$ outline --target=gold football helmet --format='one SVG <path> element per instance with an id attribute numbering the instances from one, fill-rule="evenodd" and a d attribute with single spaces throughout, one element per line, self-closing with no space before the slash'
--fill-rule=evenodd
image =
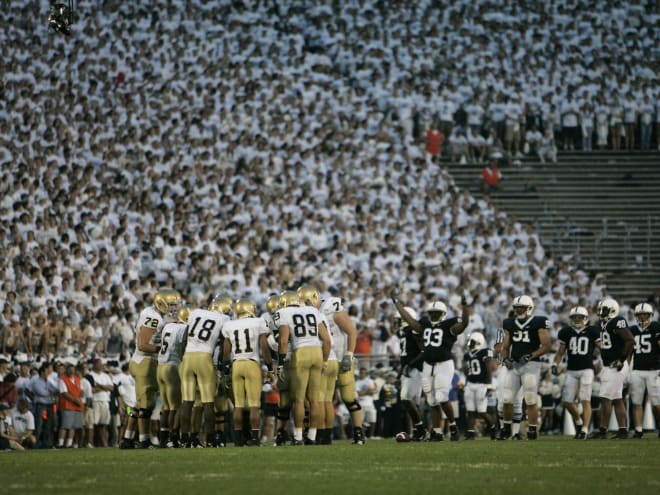
<path id="1" fill-rule="evenodd" d="M 266 308 L 267 310 L 271 315 L 275 313 L 279 308 L 279 302 L 280 296 L 276 295 L 272 295 L 267 299 L 266 304 Z"/>
<path id="2" fill-rule="evenodd" d="M 179 323 L 181 323 L 186 324 L 188 320 L 189 316 L 192 311 L 191 307 L 183 306 L 178 310 L 177 316 Z"/>
<path id="3" fill-rule="evenodd" d="M 238 299 L 234 306 L 234 311 L 237 317 L 237 318 L 256 317 L 256 308 L 255 304 L 251 301 L 247 299 Z"/>
<path id="4" fill-rule="evenodd" d="M 153 304 L 160 313 L 164 315 L 173 315 L 178 311 L 182 303 L 182 298 L 178 291 L 169 288 L 167 289 L 163 289 L 157 292 L 153 300 Z"/>
<path id="5" fill-rule="evenodd" d="M 285 291 L 280 295 L 279 300 L 279 308 L 283 308 L 291 306 L 300 306 L 302 305 L 300 297 L 296 291 Z"/>
<path id="6" fill-rule="evenodd" d="M 208 308 L 210 310 L 221 314 L 225 314 L 229 315 L 232 312 L 233 302 L 231 297 L 225 294 L 221 294 L 216 296 L 215 296 Z"/>
<path id="7" fill-rule="evenodd" d="M 303 303 L 309 305 L 316 307 L 319 307 L 320 303 L 320 296 L 318 290 L 314 287 L 310 285 L 304 285 L 299 287 L 297 291 L 298 295 Z"/>

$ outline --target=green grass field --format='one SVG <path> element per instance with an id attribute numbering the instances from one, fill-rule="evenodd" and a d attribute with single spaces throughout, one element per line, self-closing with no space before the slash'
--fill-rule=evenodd
<path id="1" fill-rule="evenodd" d="M 597 440 L 579 442 L 567 437 L 545 437 L 536 442 L 494 442 L 484 439 L 473 442 L 398 444 L 393 440 L 372 440 L 361 448 L 346 442 L 335 442 L 332 446 L 247 448 L 154 450 L 83 449 L 0 453 L 0 493 L 126 494 L 131 493 L 207 493 L 312 494 L 395 493 L 405 495 L 424 493 L 471 494 L 552 494 L 563 493 L 640 495 L 660 493 L 660 439 L 647 433 L 648 438 L 633 441 Z"/>

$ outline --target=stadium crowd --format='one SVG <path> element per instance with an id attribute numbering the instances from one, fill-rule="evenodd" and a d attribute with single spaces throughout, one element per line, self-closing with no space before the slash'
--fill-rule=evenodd
<path id="1" fill-rule="evenodd" d="M 387 367 L 395 315 L 387 293 L 396 284 L 411 307 L 422 308 L 429 299 L 445 299 L 452 313 L 458 315 L 463 291 L 472 299 L 470 330 L 483 329 L 490 347 L 515 295 L 529 293 L 558 329 L 574 304 L 591 308 L 608 293 L 604 278 L 582 271 L 573 259 L 557 259 L 545 251 L 533 230 L 455 187 L 441 160 L 424 150 L 425 131 L 438 128 L 446 138 L 440 152 L 450 157 L 516 157 L 537 130 L 563 148 L 591 148 L 581 138 L 595 136 L 598 146 L 618 146 L 648 148 L 658 144 L 658 79 L 651 63 L 657 53 L 657 17 L 649 1 L 630 5 L 615 1 L 530 3 L 524 9 L 516 2 L 358 2 L 149 2 L 77 2 L 79 18 L 70 39 L 47 32 L 43 2 L 15 1 L 0 13 L 4 27 L 3 82 L 0 104 L 0 242 L 5 255 L 0 261 L 2 354 L 42 367 L 53 359 L 125 361 L 134 345 L 134 321 L 159 287 L 176 287 L 194 307 L 223 291 L 264 304 L 267 297 L 310 277 L 321 282 L 323 290 L 336 289 L 346 300 L 368 354 Z M 631 308 L 620 300 L 624 315 Z"/>

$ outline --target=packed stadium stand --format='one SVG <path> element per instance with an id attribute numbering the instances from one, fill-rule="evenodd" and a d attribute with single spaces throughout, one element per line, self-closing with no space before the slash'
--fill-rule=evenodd
<path id="1" fill-rule="evenodd" d="M 450 148 L 439 158 L 424 153 L 424 132 L 438 123 L 449 146 L 462 139 L 455 111 L 465 106 L 469 126 L 475 125 L 499 156 L 520 159 L 497 141 L 526 118 L 552 124 L 561 139 L 564 124 L 574 132 L 578 115 L 606 116 L 606 143 L 614 143 L 630 107 L 644 130 L 658 122 L 658 80 L 652 62 L 658 51 L 658 15 L 651 2 L 585 1 L 521 2 L 509 1 L 334 2 L 268 1 L 79 1 L 73 33 L 68 37 L 48 31 L 46 2 L 16 0 L 0 11 L 3 76 L 0 103 L 1 219 L 3 328 L 17 320 L 26 332 L 40 314 L 48 314 L 68 325 L 89 325 L 100 338 L 115 326 L 130 344 L 132 319 L 160 285 L 175 285 L 195 305 L 221 289 L 262 303 L 269 294 L 311 278 L 336 289 L 349 303 L 361 329 L 388 328 L 394 312 L 388 304 L 388 288 L 398 284 L 407 303 L 418 309 L 433 296 L 447 300 L 455 313 L 463 290 L 470 292 L 489 332 L 498 327 L 515 293 L 529 293 L 554 321 L 563 318 L 569 305 L 580 302 L 591 308 L 613 283 L 593 274 L 615 272 L 608 257 L 618 241 L 633 243 L 621 265 L 642 269 L 654 261 L 627 232 L 645 229 L 645 217 L 628 216 L 615 200 L 606 215 L 565 219 L 549 182 L 553 172 L 561 184 L 589 155 L 560 155 L 557 165 L 505 171 L 505 194 L 532 175 L 539 198 L 526 198 L 522 215 L 508 193 L 487 201 L 457 181 L 458 168 L 446 166 Z M 606 184 L 615 195 L 618 181 L 637 181 L 641 193 L 649 176 L 637 174 L 657 162 L 657 153 L 623 171 L 615 164 Z M 592 232 L 594 248 L 572 238 L 581 230 Z M 647 294 L 620 287 L 639 300 Z M 81 354 L 102 352 L 93 345 Z M 595 184 L 581 175 L 577 182 Z M 650 145 L 657 148 L 657 130 Z"/>

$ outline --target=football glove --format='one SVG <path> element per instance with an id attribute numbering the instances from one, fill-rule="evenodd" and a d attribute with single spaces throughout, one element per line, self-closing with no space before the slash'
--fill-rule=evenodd
<path id="1" fill-rule="evenodd" d="M 556 364 L 553 364 L 551 368 L 551 371 L 552 375 L 556 376 L 560 373 L 558 373 L 558 368 Z"/>
<path id="2" fill-rule="evenodd" d="M 615 368 L 617 371 L 621 371 L 624 365 L 624 361 L 620 360 L 614 360 L 610 365 L 611 368 Z"/>
<path id="3" fill-rule="evenodd" d="M 281 364 L 277 366 L 277 376 L 279 380 L 285 380 L 285 375 L 284 366 L 285 365 Z"/>
<path id="4" fill-rule="evenodd" d="M 509 370 L 513 368 L 514 361 L 510 358 L 506 357 L 508 358 L 503 359 L 502 364 Z"/>
<path id="5" fill-rule="evenodd" d="M 350 371 L 352 365 L 353 353 L 351 352 L 346 352 L 343 357 L 340 364 L 340 372 L 346 372 Z"/>
<path id="6" fill-rule="evenodd" d="M 526 354 L 521 357 L 520 356 L 519 363 L 523 365 L 525 365 L 526 364 L 532 360 L 532 355 L 530 354 Z"/>

